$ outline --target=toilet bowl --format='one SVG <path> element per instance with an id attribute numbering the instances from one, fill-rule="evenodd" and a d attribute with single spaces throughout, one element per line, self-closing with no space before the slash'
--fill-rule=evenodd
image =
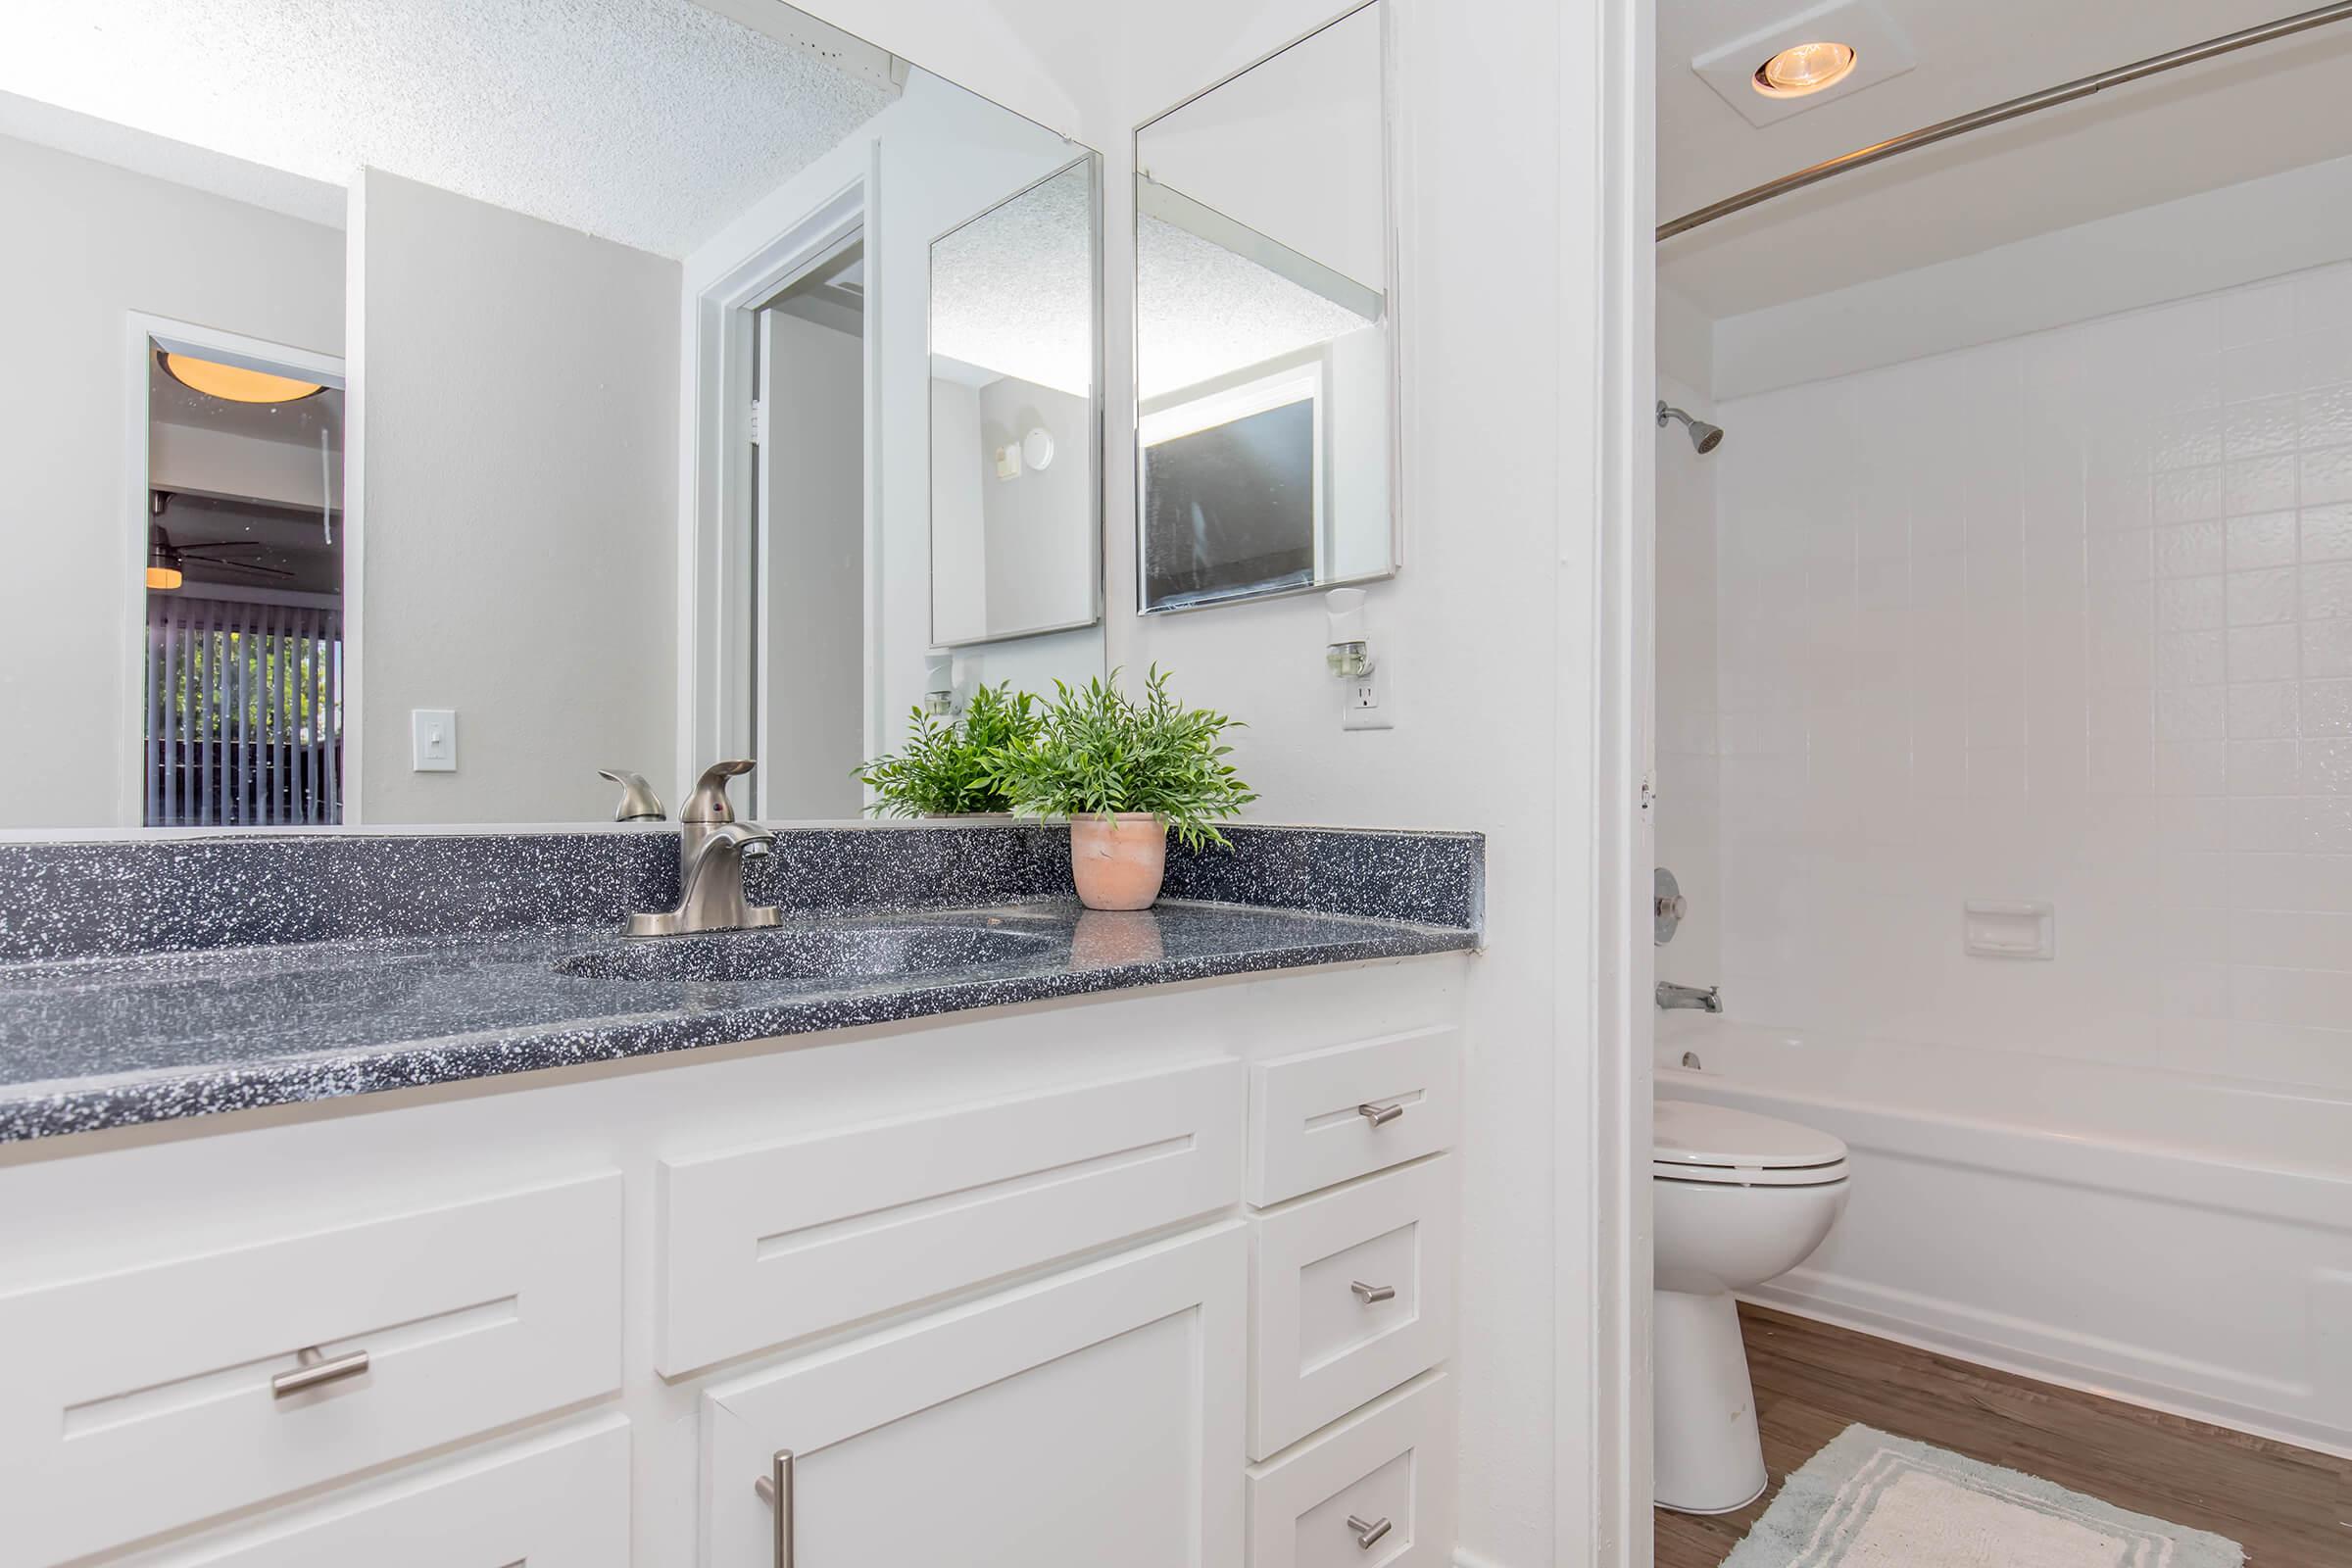
<path id="1" fill-rule="evenodd" d="M 1750 1113 L 1693 1102 L 1658 1101 L 1653 1140 L 1654 1259 L 1654 1497 L 1660 1506 L 1688 1513 L 1719 1513 L 1738 1509 L 1758 1496 L 1767 1485 L 1751 1387 L 1733 1293 L 1759 1285 L 1798 1265 L 1823 1243 L 1845 1205 L 1848 1190 L 1845 1145 L 1829 1133 Z"/>

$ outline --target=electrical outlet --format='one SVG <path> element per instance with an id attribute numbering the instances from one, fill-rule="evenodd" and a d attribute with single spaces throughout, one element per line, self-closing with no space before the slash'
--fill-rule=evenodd
<path id="1" fill-rule="evenodd" d="M 1391 673 L 1385 662 L 1364 674 L 1342 681 L 1342 727 L 1346 730 L 1386 730 L 1394 727 L 1394 697 Z"/>

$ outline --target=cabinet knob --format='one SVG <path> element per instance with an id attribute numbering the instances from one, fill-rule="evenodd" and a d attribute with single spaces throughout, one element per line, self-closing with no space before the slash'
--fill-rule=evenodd
<path id="1" fill-rule="evenodd" d="M 1356 1534 L 1356 1542 L 1360 1549 L 1368 1550 L 1390 1533 L 1392 1528 L 1391 1520 L 1385 1516 L 1373 1521 L 1367 1521 L 1358 1516 L 1350 1515 L 1346 1518 L 1346 1527 Z"/>
<path id="2" fill-rule="evenodd" d="M 318 1347 L 307 1347 L 298 1352 L 298 1367 L 271 1378 L 270 1388 L 273 1398 L 282 1399 L 299 1393 L 323 1386 L 365 1373 L 369 1367 L 369 1353 L 362 1348 L 331 1359 L 326 1358 Z"/>
<path id="3" fill-rule="evenodd" d="M 1370 1305 L 1394 1299 L 1397 1293 L 1395 1287 L 1386 1285 L 1376 1286 L 1360 1281 L 1351 1281 L 1350 1290 L 1364 1305 Z"/>
<path id="4" fill-rule="evenodd" d="M 770 1475 L 757 1478 L 754 1491 L 773 1508 L 772 1531 L 773 1568 L 794 1568 L 794 1507 L 795 1452 L 790 1449 L 779 1449 L 772 1455 Z"/>
<path id="5" fill-rule="evenodd" d="M 1380 1127 L 1398 1118 L 1404 1113 L 1405 1107 L 1399 1101 L 1384 1103 L 1364 1103 L 1357 1106 L 1357 1114 L 1367 1120 L 1372 1127 Z"/>

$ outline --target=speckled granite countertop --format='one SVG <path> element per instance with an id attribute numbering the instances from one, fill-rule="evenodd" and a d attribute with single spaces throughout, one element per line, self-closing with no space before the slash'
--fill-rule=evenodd
<path id="1" fill-rule="evenodd" d="M 1479 935 L 1471 928 L 1239 905 L 1169 902 L 1138 914 L 1102 914 L 1058 898 L 980 908 L 797 916 L 781 930 L 629 945 L 609 924 L 548 927 L 444 938 L 383 937 L 0 964 L 0 1143 L 791 1035 L 1210 976 L 1472 949 Z"/>

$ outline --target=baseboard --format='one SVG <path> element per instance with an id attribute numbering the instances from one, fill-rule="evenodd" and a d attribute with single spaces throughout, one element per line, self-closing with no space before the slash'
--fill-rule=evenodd
<path id="1" fill-rule="evenodd" d="M 1740 1295 L 1741 1300 L 1975 1364 L 2338 1457 L 2352 1458 L 2352 1435 L 2207 1396 L 2199 1396 L 2044 1351 L 2030 1350 L 1975 1332 L 1958 1321 L 1931 1322 L 1900 1310 L 1893 1294 L 1863 1287 L 1857 1292 L 1871 1301 L 1788 1288 L 1793 1276 Z"/>

